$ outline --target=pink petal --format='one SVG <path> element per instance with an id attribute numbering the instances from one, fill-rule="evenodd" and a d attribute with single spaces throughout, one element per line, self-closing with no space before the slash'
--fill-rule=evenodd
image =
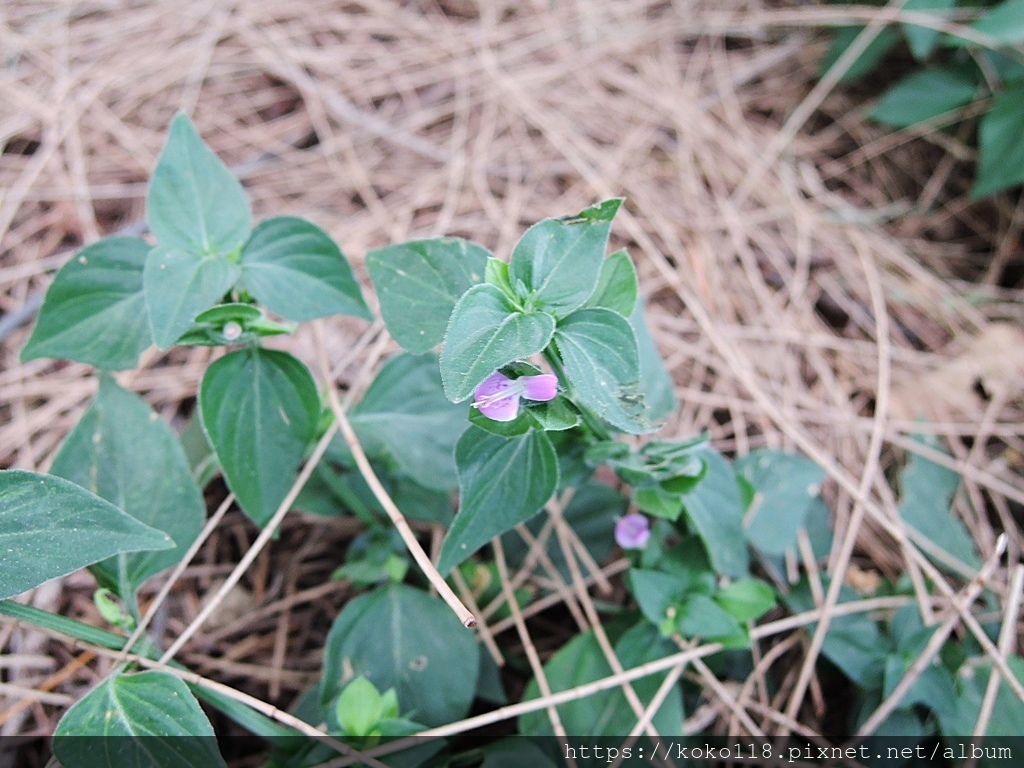
<path id="1" fill-rule="evenodd" d="M 494 396 L 507 389 L 511 386 L 513 382 L 499 371 L 495 371 L 483 380 L 474 390 L 474 398 L 478 401 L 486 397 Z"/>
<path id="2" fill-rule="evenodd" d="M 507 397 L 493 400 L 477 405 L 479 411 L 485 416 L 495 421 L 506 422 L 514 420 L 518 416 L 520 398 L 519 394 L 513 394 Z"/>
<path id="3" fill-rule="evenodd" d="M 543 374 L 539 375 L 523 377 L 519 381 L 523 384 L 525 396 L 530 400 L 541 401 L 547 401 L 551 400 L 556 396 L 558 380 L 556 376 L 552 374 Z"/>
<path id="4" fill-rule="evenodd" d="M 618 520 L 615 527 L 615 541 L 624 549 L 644 549 L 650 536 L 649 522 L 643 515 L 634 513 L 625 516 Z"/>

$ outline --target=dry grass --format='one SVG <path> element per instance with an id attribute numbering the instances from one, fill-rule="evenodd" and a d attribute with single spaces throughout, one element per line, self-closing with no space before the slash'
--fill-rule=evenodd
<path id="1" fill-rule="evenodd" d="M 814 85 L 823 44 L 818 28 L 843 20 L 842 9 L 768 8 L 757 2 L 606 0 L 533 2 L 260 0 L 231 3 L 7 0 L 0 8 L 0 308 L 7 322 L 40 295 L 72 248 L 142 220 L 146 180 L 175 109 L 191 112 L 203 137 L 242 175 L 259 216 L 289 212 L 312 218 L 334 235 L 364 278 L 363 253 L 384 243 L 444 234 L 470 237 L 504 256 L 526 225 L 611 195 L 628 198 L 612 235 L 637 261 L 653 331 L 672 372 L 682 406 L 665 429 L 668 436 L 709 431 L 719 449 L 740 454 L 765 445 L 801 451 L 827 468 L 837 536 L 828 562 L 802 564 L 841 582 L 911 572 L 925 616 L 939 614 L 962 584 L 939 577 L 930 595 L 922 581 L 931 567 L 898 521 L 888 470 L 909 451 L 925 452 L 907 437 L 918 430 L 938 434 L 953 456 L 943 460 L 965 477 L 955 506 L 987 559 L 1005 529 L 1010 563 L 1021 560 L 1023 343 L 1021 293 L 1016 287 L 1024 204 L 970 205 L 965 198 L 965 133 L 885 134 L 865 123 L 852 97 Z M 259 553 L 232 595 L 235 617 L 201 627 L 179 656 L 191 669 L 284 706 L 315 679 L 325 630 L 352 589 L 327 579 L 353 527 L 288 516 L 281 539 Z M 761 664 L 741 686 L 720 682 L 698 659 L 715 649 L 706 643 L 665 662 L 703 685 L 705 703 L 689 724 L 727 732 L 820 734 L 824 715 L 813 665 L 821 641 L 802 630 L 818 614 L 762 626 L 756 642 Z M 23 326 L 0 344 L 0 466 L 43 470 L 96 387 L 92 372 L 82 365 L 17 359 L 28 332 Z M 49 733 L 65 707 L 112 664 L 7 622 L 0 624 L 2 733 Z M 157 628 L 169 640 L 185 631 L 204 599 L 250 547 L 257 533 L 235 512 L 228 514 L 174 589 Z M 179 427 L 210 352 L 200 349 L 145 356 L 143 368 L 121 379 Z M 340 320 L 328 324 L 323 350 L 351 396 L 366 386 L 380 358 L 396 349 L 376 325 Z M 32 603 L 92 620 L 89 577 L 78 575 L 34 591 Z M 585 564 L 547 602 L 565 601 L 581 626 L 596 625 Z M 521 646 L 552 651 L 534 605 L 524 621 L 491 623 L 502 650 L 520 652 L 502 631 L 518 626 Z M 1007 568 L 993 562 L 990 582 L 1008 611 L 1008 639 L 988 651 L 1000 659 L 1020 645 Z M 314 369 L 319 341 L 305 333 L 287 344 Z M 971 606 L 956 601 L 949 631 L 973 634 Z M 769 697 L 762 682 L 769 668 L 782 680 L 781 695 Z M 570 542 L 554 508 L 552 536 Z M 821 594 L 825 618 L 834 614 L 835 594 Z M 602 581 L 623 569 L 619 561 L 603 564 Z M 861 8 L 861 21 L 895 18 Z M 545 571 L 518 576 L 538 584 Z"/>

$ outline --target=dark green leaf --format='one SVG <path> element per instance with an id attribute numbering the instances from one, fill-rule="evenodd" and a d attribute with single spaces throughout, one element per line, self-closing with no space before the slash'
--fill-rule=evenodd
<path id="1" fill-rule="evenodd" d="M 909 23 L 903 23 L 902 29 L 914 57 L 920 60 L 926 59 L 934 49 L 940 33 L 938 30 Z M 902 10 L 915 12 L 934 11 L 935 21 L 940 21 L 949 15 L 948 11 L 956 6 L 958 0 L 907 0 L 904 4 Z"/>
<path id="2" fill-rule="evenodd" d="M 991 662 L 986 661 L 967 667 L 969 673 L 957 676 L 955 698 L 947 711 L 940 708 L 937 712 L 942 732 L 947 736 L 962 736 L 973 733 L 992 667 Z M 1018 699 L 998 671 L 1000 681 L 990 721 L 985 735 L 989 737 L 1021 737 L 1021 724 L 1024 720 L 1024 703 Z M 1019 681 L 1024 682 L 1024 660 L 1018 655 L 1011 655 L 1007 660 L 1008 666 Z M 1001 761 L 992 760 L 980 763 L 987 768 L 998 768 Z"/>
<path id="3" fill-rule="evenodd" d="M 976 199 L 1021 184 L 1024 180 L 1024 141 L 1019 140 L 1024 133 L 1024 86 L 1018 85 L 1004 91 L 996 97 L 992 107 L 981 119 L 978 138 L 979 146 L 979 158 L 976 182 L 971 191 L 971 196 Z"/>
<path id="4" fill-rule="evenodd" d="M 459 402 L 471 396 L 475 387 L 494 371 L 511 362 L 541 352 L 548 344 L 554 332 L 555 321 L 550 315 L 539 312 L 524 314 L 516 310 L 500 290 L 490 285 L 476 285 L 465 293 L 455 306 L 445 336 L 445 345 L 440 358 L 441 375 L 446 396 L 454 402 Z"/>
<path id="5" fill-rule="evenodd" d="M 336 314 L 351 315 L 371 320 L 372 316 L 362 296 L 361 290 L 348 261 L 330 236 L 314 224 L 301 218 L 281 216 L 262 221 L 255 229 L 243 248 L 240 261 L 242 272 L 240 286 L 277 315 L 295 321 L 305 321 Z"/>
<path id="6" fill-rule="evenodd" d="M 951 555 L 970 568 L 975 569 L 980 566 L 973 541 L 963 522 L 953 515 L 951 507 L 953 497 L 960 483 L 960 476 L 955 472 L 917 455 L 912 455 L 900 478 L 900 498 L 899 513 L 904 521 L 938 547 Z M 932 439 L 917 438 L 934 449 L 940 449 L 938 442 Z"/>
<path id="7" fill-rule="evenodd" d="M 735 578 L 743 578 L 748 574 L 749 560 L 742 524 L 745 510 L 743 506 L 739 488 L 730 465 L 720 454 L 708 447 L 701 454 L 707 464 L 707 473 L 691 492 L 683 495 L 683 503 L 688 521 L 704 543 L 712 564 L 718 573 Z"/>
<path id="8" fill-rule="evenodd" d="M 580 415 L 568 399 L 558 395 L 554 400 L 534 404 L 526 408 L 525 412 L 539 428 L 548 431 L 562 431 L 570 429 L 581 423 Z"/>
<path id="9" fill-rule="evenodd" d="M 0 571 L 0 599 L 16 595 L 40 584 L 119 553 L 169 549 L 175 543 L 165 534 L 141 523 L 103 499 L 64 479 L 20 470 L 0 471 L 0 551 L 3 555 L 3 567 Z"/>
<path id="10" fill-rule="evenodd" d="M 597 286 L 593 293 L 583 306 L 606 308 L 628 317 L 633 313 L 638 298 L 638 280 L 635 268 L 626 250 L 620 250 L 608 256 L 602 263 Z"/>
<path id="11" fill-rule="evenodd" d="M 112 237 L 97 242 L 83 249 L 60 270 L 48 290 L 33 332 L 21 355 L 23 361 L 44 357 L 56 357 L 90 364 L 102 369 L 121 370 L 135 367 L 141 354 L 152 342 L 143 289 L 143 268 L 150 246 L 138 238 Z"/>
<path id="12" fill-rule="evenodd" d="M 218 750 L 214 732 L 206 716 L 184 682 L 168 673 L 153 670 L 131 675 L 117 671 L 69 709 L 58 725 L 54 735 L 53 752 L 63 765 L 78 768 L 125 768 L 129 766 L 159 766 L 163 768 L 193 768 L 197 766 L 224 767 L 225 763 Z"/>
<path id="13" fill-rule="evenodd" d="M 675 576 L 655 570 L 633 569 L 629 571 L 629 579 L 633 595 L 645 617 L 657 627 L 668 617 L 669 608 L 674 608 L 682 599 L 684 594 L 684 584 Z"/>
<path id="14" fill-rule="evenodd" d="M 677 609 L 676 624 L 678 631 L 685 637 L 699 637 L 706 639 L 731 638 L 742 634 L 743 629 L 734 617 L 709 596 L 700 594 L 690 594 Z"/>
<path id="15" fill-rule="evenodd" d="M 366 263 L 378 295 L 384 320 L 391 335 L 401 345 L 411 352 L 426 352 L 441 342 L 454 307 L 465 292 L 483 280 L 489 251 L 460 237 L 413 241 L 370 251 L 366 257 Z"/>
<path id="16" fill-rule="evenodd" d="M 234 286 L 242 272 L 238 265 L 221 256 L 203 256 L 172 248 L 158 247 L 151 252 L 146 261 L 143 277 L 146 301 L 154 341 L 160 349 L 167 349 L 190 328 L 196 316 L 212 307 Z"/>
<path id="17" fill-rule="evenodd" d="M 997 42 L 1006 45 L 1018 45 L 1024 42 L 1024 0 L 1006 0 L 993 8 L 975 22 L 972 26 L 974 30 L 992 38 Z"/>
<path id="18" fill-rule="evenodd" d="M 757 619 L 776 605 L 776 599 L 774 591 L 766 583 L 752 579 L 743 579 L 733 582 L 720 590 L 715 596 L 715 601 L 734 618 L 741 622 L 753 621 Z"/>
<path id="19" fill-rule="evenodd" d="M 634 489 L 633 499 L 637 506 L 643 511 L 653 516 L 673 521 L 677 520 L 683 511 L 683 503 L 679 494 L 670 492 L 659 485 Z"/>
<path id="20" fill-rule="evenodd" d="M 595 292 L 603 260 L 612 221 L 623 199 L 611 199 L 584 210 L 575 216 L 544 220 L 536 224 L 525 233 L 514 248 L 509 265 L 509 276 L 514 285 L 520 280 L 541 308 L 563 317 L 579 307 Z"/>
<path id="21" fill-rule="evenodd" d="M 147 218 L 151 229 L 161 247 L 179 249 L 191 255 L 227 255 L 240 249 L 250 234 L 251 213 L 245 193 L 240 183 L 218 157 L 206 147 L 187 116 L 180 113 L 172 120 L 167 141 L 152 176 L 147 196 Z"/>
<path id="22" fill-rule="evenodd" d="M 214 362 L 206 371 L 199 391 L 199 407 L 205 432 L 216 453 L 229 486 L 236 495 L 243 510 L 260 526 L 267 523 L 290 489 L 306 448 L 313 439 L 320 411 L 320 402 L 315 382 L 304 364 L 287 353 L 256 348 L 235 351 Z"/>
<path id="23" fill-rule="evenodd" d="M 474 635 L 465 629 L 441 600 L 409 586 L 390 584 L 349 602 L 332 626 L 325 648 L 322 706 L 328 706 L 351 678 L 363 675 L 380 690 L 395 688 L 402 713 L 429 726 L 439 726 L 465 717 L 473 698 L 479 671 L 479 653 Z"/>
<path id="24" fill-rule="evenodd" d="M 444 395 L 435 355 L 399 354 L 386 362 L 352 413 L 351 421 L 366 451 L 372 456 L 384 454 L 392 456 L 401 469 L 418 483 L 428 488 L 448 491 L 457 485 L 453 453 L 456 442 L 465 428 L 465 409 L 449 402 Z"/>
<path id="25" fill-rule="evenodd" d="M 899 43 L 900 35 L 895 29 L 885 28 L 879 32 L 860 55 L 846 71 L 838 82 L 850 83 L 862 77 L 875 69 L 889 52 Z M 833 66 L 863 29 L 862 27 L 844 27 L 837 30 L 832 44 L 825 55 L 821 68 L 823 74 Z"/>
<path id="26" fill-rule="evenodd" d="M 637 719 L 620 688 L 614 688 L 560 705 L 556 708 L 568 736 L 624 736 L 630 733 Z M 577 636 L 559 650 L 543 667 L 552 691 L 557 692 L 610 676 L 612 671 L 592 633 L 588 632 Z M 624 668 L 628 669 L 665 657 L 679 650 L 674 645 L 659 637 L 657 630 L 645 621 L 626 631 L 615 645 L 615 651 Z M 672 688 L 651 722 L 659 734 L 683 734 L 683 705 L 681 691 L 677 685 Z M 522 715 L 519 720 L 520 734 L 531 736 L 549 736 L 553 734 L 547 712 L 541 710 Z M 640 701 L 647 706 L 668 673 L 661 672 L 633 681 L 632 685 Z M 523 696 L 523 701 L 539 698 L 539 685 L 532 679 Z"/>
<path id="27" fill-rule="evenodd" d="M 148 578 L 177 563 L 201 531 L 206 507 L 191 474 L 182 448 L 172 430 L 137 396 L 121 388 L 108 376 L 102 376 L 97 397 L 64 442 L 51 468 L 53 474 L 74 482 L 110 502 L 142 523 L 166 533 L 176 544 L 172 549 L 119 555 L 92 567 L 99 579 L 127 599 Z"/>
<path id="28" fill-rule="evenodd" d="M 630 324 L 621 315 L 606 309 L 596 308 L 577 311 L 558 326 L 553 338 L 570 383 L 582 402 L 615 427 L 631 434 L 642 434 L 655 429 L 647 419 L 644 398 L 638 388 L 640 372 L 636 338 Z"/>
<path id="29" fill-rule="evenodd" d="M 517 437 L 503 438 L 471 426 L 459 440 L 456 450 L 460 495 L 459 510 L 442 546 L 438 568 L 444 575 L 494 537 L 507 531 L 537 514 L 556 490 L 558 481 L 557 458 L 553 447 L 545 432 L 533 431 Z"/>
<path id="30" fill-rule="evenodd" d="M 479 768 L 522 768 L 527 765 L 533 768 L 556 768 L 556 764 L 532 741 L 524 737 L 512 736 L 485 745 L 482 749 L 484 759 Z"/>
<path id="31" fill-rule="evenodd" d="M 644 314 L 644 301 L 638 300 L 629 321 L 636 337 L 639 356 L 640 376 L 639 389 L 647 406 L 646 417 L 653 422 L 661 422 L 674 411 L 678 403 L 675 393 L 675 387 L 650 334 Z"/>
<path id="32" fill-rule="evenodd" d="M 754 514 L 747 527 L 747 537 L 753 545 L 766 554 L 780 556 L 796 546 L 798 533 L 814 500 L 820 496 L 820 486 L 825 478 L 825 472 L 813 462 L 801 456 L 763 448 L 737 460 L 733 464 L 736 474 L 747 480 L 759 496 Z"/>
<path id="33" fill-rule="evenodd" d="M 871 118 L 882 123 L 902 128 L 933 118 L 970 103 L 973 99 L 978 87 L 974 79 L 951 67 L 936 67 L 915 72 L 897 83 L 888 90 L 870 114 Z"/>
<path id="34" fill-rule="evenodd" d="M 525 434 L 536 425 L 532 418 L 524 411 L 520 411 L 516 418 L 507 422 L 499 422 L 484 415 L 476 408 L 470 408 L 469 423 L 492 434 L 504 437 L 513 437 Z"/>

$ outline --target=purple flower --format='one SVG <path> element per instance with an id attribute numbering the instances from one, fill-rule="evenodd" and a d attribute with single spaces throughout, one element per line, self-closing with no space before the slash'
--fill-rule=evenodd
<path id="1" fill-rule="evenodd" d="M 536 401 L 549 401 L 557 395 L 557 377 L 552 374 L 544 374 L 511 379 L 500 372 L 496 370 L 474 389 L 474 405 L 483 415 L 495 421 L 506 422 L 514 420 L 518 415 L 521 396 Z"/>
<path id="2" fill-rule="evenodd" d="M 633 513 L 620 518 L 617 522 L 615 528 L 615 541 L 624 549 L 643 549 L 650 536 L 649 520 L 643 515 L 638 513 Z"/>

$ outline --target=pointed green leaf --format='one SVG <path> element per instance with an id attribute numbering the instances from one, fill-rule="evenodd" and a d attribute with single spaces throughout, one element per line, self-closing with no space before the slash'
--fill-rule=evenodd
<path id="1" fill-rule="evenodd" d="M 295 217 L 276 217 L 260 222 L 243 248 L 240 261 L 242 272 L 240 287 L 281 317 L 296 321 L 305 321 L 336 314 L 351 315 L 371 320 L 372 316 L 363 298 L 360 287 L 348 261 L 330 236 L 311 222 Z"/>
<path id="2" fill-rule="evenodd" d="M 734 578 L 742 578 L 748 575 L 749 559 L 742 523 L 745 509 L 737 482 L 731 466 L 719 453 L 708 447 L 700 453 L 707 465 L 706 473 L 693 489 L 682 496 L 686 517 L 694 530 L 702 540 L 716 572 Z"/>
<path id="3" fill-rule="evenodd" d="M 54 357 L 78 361 L 108 370 L 124 370 L 137 366 L 139 355 L 152 343 L 143 290 L 143 266 L 151 247 L 139 238 L 111 237 L 97 242 L 83 249 L 60 270 L 48 290 L 33 332 L 21 355 L 23 361 L 44 357 Z"/>
<path id="4" fill-rule="evenodd" d="M 995 39 L 999 43 L 1006 45 L 1016 45 L 1024 43 L 1024 0 L 1006 0 L 993 8 L 975 22 L 972 26 L 974 30 Z"/>
<path id="5" fill-rule="evenodd" d="M 197 701 L 183 681 L 167 672 L 147 671 L 136 674 L 114 673 L 69 709 L 58 725 L 54 735 L 53 752 L 63 765 L 78 768 L 132 768 L 144 766 L 167 768 L 226 767 L 218 750 L 213 728 Z"/>
<path id="6" fill-rule="evenodd" d="M 553 338 L 571 385 L 583 403 L 616 428 L 632 434 L 642 434 L 655 429 L 646 418 L 644 398 L 639 390 L 640 371 L 636 337 L 628 321 L 620 315 L 608 309 L 595 308 L 576 311 L 559 325 Z"/>
<path id="7" fill-rule="evenodd" d="M 900 41 L 900 34 L 896 29 L 884 28 L 876 35 L 860 55 L 850 66 L 838 81 L 842 83 L 852 83 L 875 69 L 885 57 Z M 837 29 L 832 43 L 825 55 L 820 69 L 823 74 L 833 66 L 862 31 L 863 27 L 842 27 Z"/>
<path id="8" fill-rule="evenodd" d="M 137 520 L 168 535 L 176 543 L 172 549 L 126 554 L 96 564 L 93 568 L 100 580 L 123 597 L 128 597 L 148 578 L 177 563 L 200 532 L 205 514 L 205 505 L 191 474 L 185 455 L 174 433 L 141 398 L 119 387 L 110 376 L 102 376 L 98 396 L 65 440 L 50 471 L 83 487 L 108 501 Z"/>
<path id="9" fill-rule="evenodd" d="M 267 523 L 290 489 L 306 448 L 314 437 L 320 410 L 319 396 L 315 382 L 304 364 L 287 353 L 259 348 L 251 348 L 230 353 L 213 363 L 206 371 L 199 391 L 199 406 L 203 427 L 216 453 L 228 485 L 236 495 L 243 510 L 260 526 Z"/>
<path id="10" fill-rule="evenodd" d="M 628 318 L 632 313 L 636 305 L 638 294 L 638 278 L 632 261 L 625 250 L 620 250 L 608 256 L 602 263 L 597 286 L 593 293 L 583 306 L 588 307 L 600 307 L 612 310 Z"/>
<path id="11" fill-rule="evenodd" d="M 902 29 L 912 53 L 919 61 L 927 58 L 934 49 L 940 34 L 939 30 L 904 22 Z M 948 16 L 949 11 L 956 6 L 958 0 L 907 0 L 904 4 L 902 10 L 907 11 L 920 12 L 933 11 L 937 22 Z"/>
<path id="12" fill-rule="evenodd" d="M 970 103 L 973 99 L 978 86 L 973 78 L 962 72 L 950 67 L 936 67 L 918 71 L 901 80 L 888 90 L 870 114 L 871 118 L 881 123 L 903 128 L 933 118 Z"/>
<path id="13" fill-rule="evenodd" d="M 976 183 L 969 194 L 976 199 L 1024 183 L 1024 141 L 1020 141 L 1024 133 L 1024 84 L 1008 89 L 997 96 L 991 108 L 981 119 L 978 136 L 979 148 L 979 159 Z"/>
<path id="14" fill-rule="evenodd" d="M 637 339 L 640 370 L 640 391 L 648 407 L 646 417 L 653 422 L 661 422 L 673 412 L 678 404 L 673 381 L 651 336 L 645 316 L 643 299 L 638 299 L 634 310 L 628 319 Z"/>
<path id="15" fill-rule="evenodd" d="M 507 531 L 537 514 L 556 490 L 558 482 L 558 466 L 555 451 L 546 433 L 534 430 L 520 436 L 508 438 L 498 436 L 471 426 L 456 445 L 456 461 L 459 476 L 460 504 L 459 510 L 442 546 L 439 567 L 442 574 L 447 573 L 494 537 Z"/>
<path id="16" fill-rule="evenodd" d="M 454 402 L 459 402 L 469 397 L 480 382 L 495 370 L 516 360 L 541 352 L 550 341 L 555 327 L 554 319 L 548 314 L 537 312 L 526 314 L 517 311 L 498 288 L 484 284 L 475 286 L 465 293 L 455 306 L 445 336 L 445 345 L 440 358 L 441 375 L 446 396 Z"/>
<path id="17" fill-rule="evenodd" d="M 751 520 L 747 524 L 747 537 L 756 548 L 769 555 L 779 556 L 796 547 L 798 534 L 814 501 L 820 497 L 820 486 L 825 478 L 825 472 L 813 462 L 803 457 L 763 448 L 737 460 L 733 464 L 735 473 L 745 479 L 760 496 L 760 500 Z"/>
<path id="18" fill-rule="evenodd" d="M 168 349 L 190 328 L 196 316 L 213 306 L 234 286 L 241 274 L 240 267 L 225 258 L 217 256 L 210 257 L 202 256 L 178 249 L 159 247 L 150 252 L 145 265 L 143 279 L 153 338 L 159 349 Z"/>
<path id="19" fill-rule="evenodd" d="M 3 565 L 0 569 L 0 599 L 13 596 L 47 581 L 122 552 L 169 549 L 175 544 L 166 534 L 144 525 L 101 498 L 64 479 L 20 470 L 0 471 L 0 553 Z"/>
<path id="20" fill-rule="evenodd" d="M 383 318 L 392 337 L 407 350 L 418 353 L 428 351 L 441 342 L 454 307 L 466 291 L 483 280 L 489 251 L 459 237 L 412 241 L 367 252 L 366 262 L 380 302 Z"/>
<path id="21" fill-rule="evenodd" d="M 382 703 L 381 695 L 373 684 L 365 677 L 359 676 L 347 684 L 338 699 L 336 706 L 337 719 L 347 736 L 367 736 L 382 716 Z"/>
<path id="22" fill-rule="evenodd" d="M 385 363 L 351 415 L 350 420 L 368 454 L 374 457 L 388 453 L 413 480 L 428 488 L 446 491 L 453 489 L 457 484 L 454 459 L 454 446 L 465 428 L 465 408 L 453 404 L 446 399 L 442 388 L 436 354 L 417 355 L 399 354 Z"/>
<path id="23" fill-rule="evenodd" d="M 172 120 L 167 140 L 153 173 L 147 196 L 147 219 L 160 247 L 178 249 L 193 255 L 225 255 L 239 250 L 248 238 L 251 226 L 251 210 L 241 184 L 219 158 L 207 148 L 186 115 L 180 113 Z"/>
<path id="24" fill-rule="evenodd" d="M 563 317 L 579 307 L 593 294 L 597 286 L 612 221 L 622 202 L 620 198 L 607 200 L 570 217 L 547 219 L 536 224 L 525 233 L 515 246 L 509 264 L 509 276 L 514 286 L 520 280 L 542 309 Z"/>
<path id="25" fill-rule="evenodd" d="M 335 621 L 325 643 L 321 706 L 327 707 L 353 677 L 364 676 L 379 690 L 395 688 L 403 715 L 429 726 L 437 726 L 453 722 L 465 716 L 473 700 L 479 673 L 479 654 L 475 636 L 464 628 L 441 600 L 407 585 L 389 584 L 349 602 Z"/>
<path id="26" fill-rule="evenodd" d="M 769 585 L 761 581 L 753 579 L 742 579 L 733 582 L 719 591 L 714 598 L 717 603 L 736 620 L 741 622 L 754 621 L 776 605 L 776 598 L 774 592 Z"/>

